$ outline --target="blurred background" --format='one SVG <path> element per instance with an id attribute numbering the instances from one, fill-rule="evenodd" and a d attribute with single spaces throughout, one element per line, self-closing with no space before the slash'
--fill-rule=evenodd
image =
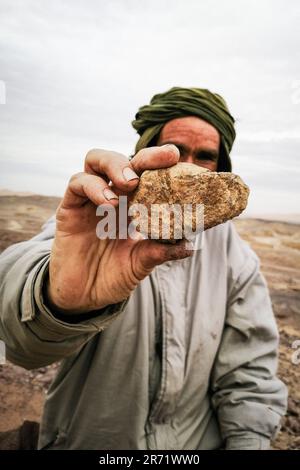
<path id="1" fill-rule="evenodd" d="M 95 147 L 110 149 L 131 155 L 138 137 L 130 125 L 139 107 L 148 103 L 153 95 L 175 86 L 205 87 L 224 96 L 236 120 L 237 138 L 232 153 L 233 171 L 241 176 L 251 189 L 250 203 L 243 216 L 233 220 L 240 235 L 259 255 L 262 271 L 267 281 L 280 335 L 278 375 L 289 388 L 288 412 L 282 423 L 282 428 L 272 445 L 274 449 L 300 449 L 300 196 L 300 40 L 300 0 L 204 0 L 102 0 L 0 0 L 0 252 L 10 245 L 30 238 L 40 231 L 42 225 L 55 211 L 71 175 L 83 169 L 83 161 L 88 150 Z M 0 366 L 0 449 L 30 449 L 35 442 L 46 393 L 59 364 L 28 371 L 7 362 Z"/>
<path id="2" fill-rule="evenodd" d="M 27 0 L 0 0 L 0 188 L 15 191 L 28 191 L 41 194 L 62 196 L 70 175 L 82 170 L 84 157 L 90 148 L 97 147 L 116 150 L 128 155 L 133 151 L 137 136 L 131 125 L 138 108 L 149 102 L 153 94 L 165 91 L 172 86 L 186 86 L 205 87 L 224 96 L 236 120 L 237 138 L 232 154 L 234 172 L 239 174 L 251 188 L 251 196 L 246 215 L 291 214 L 294 219 L 299 212 L 300 86 L 300 3 L 296 0 L 229 0 L 225 2 L 190 0 L 183 1 L 165 0 L 138 1 L 56 0 L 49 1 Z"/>

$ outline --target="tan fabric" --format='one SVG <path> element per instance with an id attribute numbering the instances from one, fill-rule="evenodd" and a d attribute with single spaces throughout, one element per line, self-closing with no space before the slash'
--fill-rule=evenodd
<path id="1" fill-rule="evenodd" d="M 286 388 L 276 376 L 278 336 L 267 288 L 260 272 L 258 259 L 246 243 L 242 242 L 230 222 L 205 231 L 202 249 L 194 253 L 192 258 L 163 264 L 144 280 L 126 303 L 110 307 L 94 318 L 77 324 L 70 324 L 57 320 L 44 304 L 42 296 L 42 287 L 55 228 L 53 219 L 41 234 L 32 240 L 13 246 L 0 256 L 0 337 L 6 342 L 8 357 L 16 363 L 27 368 L 39 367 L 63 358 L 62 366 L 48 393 L 39 441 L 39 448 L 61 449 L 215 449 L 227 442 L 228 448 L 265 448 L 278 426 L 286 407 Z"/>

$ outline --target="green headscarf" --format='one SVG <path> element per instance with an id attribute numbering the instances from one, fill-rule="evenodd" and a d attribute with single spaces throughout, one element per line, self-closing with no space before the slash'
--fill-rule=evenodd
<path id="1" fill-rule="evenodd" d="M 220 153 L 218 167 L 218 171 L 231 171 L 232 167 L 230 157 L 230 153 L 235 137 L 234 120 L 229 111 L 225 101 L 220 95 L 212 93 L 208 89 L 174 87 L 164 93 L 154 95 L 149 105 L 142 106 L 138 111 L 132 124 L 140 136 L 135 149 L 136 152 L 150 145 L 155 145 L 155 141 L 164 125 L 169 121 L 173 119 L 188 116 L 196 116 L 206 121 L 215 127 L 219 132 L 221 139 Z"/>

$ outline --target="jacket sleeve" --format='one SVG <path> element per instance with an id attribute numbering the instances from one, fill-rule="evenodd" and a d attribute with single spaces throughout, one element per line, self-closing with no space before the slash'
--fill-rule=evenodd
<path id="1" fill-rule="evenodd" d="M 23 367 L 30 369 L 44 366 L 59 360 L 74 353 L 95 335 L 108 326 L 123 310 L 127 301 L 113 305 L 94 313 L 93 318 L 77 322 L 58 319 L 45 303 L 43 297 L 43 282 L 48 273 L 49 258 L 55 230 L 55 219 L 53 216 L 43 227 L 42 233 L 28 241 L 19 243 L 8 248 L 0 255 L 0 339 L 4 341 L 7 359 Z"/>
<path id="2" fill-rule="evenodd" d="M 285 414 L 287 403 L 287 393 L 285 385 L 276 377 L 278 353 L 278 332 L 272 309 L 271 302 L 266 282 L 260 271 L 259 261 L 257 257 L 247 244 L 238 237 L 233 228 L 229 245 L 229 273 L 227 314 L 222 338 L 212 374 L 212 402 L 217 414 L 222 436 L 226 444 L 226 449 L 267 449 L 279 428 L 281 416 Z"/>

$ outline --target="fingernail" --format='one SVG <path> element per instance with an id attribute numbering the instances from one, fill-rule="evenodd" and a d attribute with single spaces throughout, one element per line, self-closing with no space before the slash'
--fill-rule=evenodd
<path id="1" fill-rule="evenodd" d="M 103 191 L 103 193 L 105 197 L 107 200 L 118 199 L 118 197 L 114 192 L 107 188 L 106 187 Z"/>
<path id="2" fill-rule="evenodd" d="M 125 167 L 123 170 L 123 175 L 126 181 L 128 182 L 135 179 L 139 179 L 139 176 L 130 168 L 129 167 Z"/>

